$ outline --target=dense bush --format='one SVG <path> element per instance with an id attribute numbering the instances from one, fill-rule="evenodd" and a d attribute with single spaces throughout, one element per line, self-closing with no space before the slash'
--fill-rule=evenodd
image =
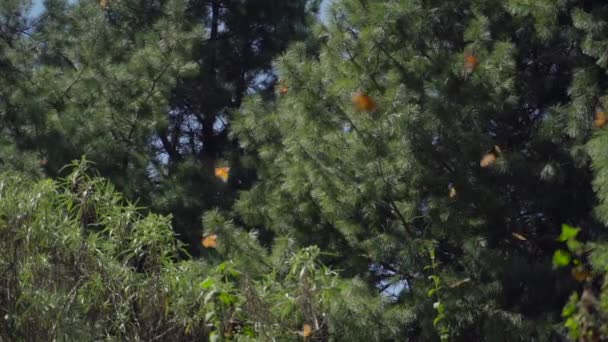
<path id="1" fill-rule="evenodd" d="M 298 250 L 290 239 L 280 239 L 270 254 L 258 244 L 255 234 L 240 231 L 216 213 L 207 214 L 205 223 L 217 237 L 217 244 L 205 259 L 178 258 L 183 251 L 171 228 L 169 217 L 143 213 L 141 209 L 129 203 L 105 180 L 87 175 L 86 164 L 79 163 L 67 177 L 58 181 L 46 180 L 35 181 L 13 174 L 2 174 L 0 184 L 0 272 L 3 276 L 0 283 L 1 337 L 11 340 L 198 340 L 233 337 L 239 340 L 293 339 L 302 334 L 318 337 L 339 336 L 353 340 L 365 337 L 375 340 L 394 335 L 394 323 L 384 319 L 385 300 L 373 296 L 361 281 L 341 279 L 338 274 L 318 263 L 319 249 L 315 247 Z M 412 317 L 404 311 L 400 317 L 405 320 Z"/>

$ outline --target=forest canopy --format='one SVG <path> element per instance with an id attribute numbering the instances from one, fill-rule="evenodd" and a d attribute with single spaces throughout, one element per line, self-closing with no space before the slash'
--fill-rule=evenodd
<path id="1" fill-rule="evenodd" d="M 608 75 L 608 3 L 591 0 L 287 0 L 45 0 L 41 13 L 32 14 L 32 0 L 2 0 L 0 10 L 0 341 L 44 340 L 245 341 L 608 341 Z"/>

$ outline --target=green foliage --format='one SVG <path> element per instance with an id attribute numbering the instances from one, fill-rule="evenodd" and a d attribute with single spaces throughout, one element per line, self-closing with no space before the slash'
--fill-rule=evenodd
<path id="1" fill-rule="evenodd" d="M 573 340 L 605 340 L 608 336 L 608 326 L 606 323 L 606 318 L 608 314 L 608 290 L 607 279 L 606 275 L 608 271 L 608 250 L 605 242 L 601 243 L 587 243 L 583 248 L 588 251 L 588 256 L 585 263 L 578 262 L 573 265 L 572 270 L 572 274 L 578 281 L 582 283 L 582 289 L 573 293 L 563 309 L 562 314 L 564 321 L 564 326 L 568 331 L 568 336 Z"/>
<path id="2" fill-rule="evenodd" d="M 252 89 L 260 93 L 270 94 L 276 80 L 271 69 L 272 58 L 285 49 L 292 39 L 306 39 L 309 23 L 318 6 L 318 1 L 257 1 L 255 5 L 237 1 L 165 0 L 160 1 L 116 0 L 89 1 L 48 0 L 44 3 L 46 9 L 37 19 L 27 15 L 29 0 L 12 0 L 0 7 L 0 66 L 2 70 L 0 81 L 0 150 L 7 155 L 0 160 L 0 167 L 21 169 L 40 174 L 39 161 L 44 160 L 43 172 L 52 177 L 63 176 L 59 171 L 63 165 L 83 155 L 94 162 L 101 175 L 110 179 L 125 195 L 162 213 L 173 215 L 173 223 L 191 253 L 198 254 L 198 226 L 202 212 L 216 207 L 229 209 L 237 190 L 249 185 L 253 173 L 241 171 L 239 149 L 227 135 L 232 109 L 239 106 L 244 95 Z M 213 170 L 221 162 L 232 166 L 228 185 L 216 179 Z"/>
<path id="3" fill-rule="evenodd" d="M 553 265 L 556 267 L 560 267 L 569 265 L 571 260 L 571 256 L 569 252 L 560 249 L 555 252 L 553 258 Z"/>
<path id="4" fill-rule="evenodd" d="M 608 223 L 607 87 L 608 6 L 604 1 L 532 0 L 395 1 L 337 0 L 328 8 L 327 21 L 309 29 L 319 1 L 137 0 L 80 1 L 48 0 L 42 17 L 28 18 L 29 0 L 4 0 L 0 5 L 0 165 L 0 275 L 0 338 L 12 340 L 359 340 L 549 341 L 561 339 L 608 340 L 608 246 L 605 227 Z M 63 164 L 86 154 L 100 173 L 125 194 L 124 198 L 104 179 L 91 176 L 84 161 L 62 170 Z M 213 173 L 217 166 L 230 166 L 228 179 L 222 181 Z"/>
<path id="5" fill-rule="evenodd" d="M 44 180 L 34 182 L 14 174 L 4 173 L 0 178 L 0 270 L 4 276 L 0 288 L 1 338 L 12 340 L 30 339 L 51 340 L 225 340 L 296 340 L 305 322 L 313 327 L 313 338 L 333 340 L 344 338 L 351 340 L 398 338 L 397 327 L 413 317 L 406 311 L 388 313 L 385 301 L 373 295 L 362 281 L 341 279 L 337 273 L 319 263 L 320 251 L 316 246 L 297 251 L 292 240 L 284 239 L 277 242 L 269 254 L 259 244 L 255 236 L 237 229 L 217 213 L 209 213 L 204 221 L 216 227 L 219 242 L 216 255 L 206 260 L 177 260 L 183 245 L 176 240 L 170 225 L 170 217 L 148 214 L 124 200 L 106 180 L 90 177 L 86 162 L 73 164 L 72 172 L 60 181 Z M 359 319 L 370 323 L 361 327 Z"/>
<path id="6" fill-rule="evenodd" d="M 602 2 L 473 0 L 456 2 L 420 1 L 369 1 L 341 0 L 330 7 L 328 24 L 315 29 L 323 41 L 319 51 L 309 51 L 304 44 L 296 44 L 276 61 L 280 78 L 289 89 L 272 101 L 255 95 L 247 99 L 231 131 L 247 152 L 260 180 L 240 196 L 235 207 L 239 218 L 252 227 L 267 227 L 278 235 L 289 234 L 302 246 L 316 245 L 331 253 L 322 260 L 383 290 L 385 282 L 408 283 L 392 307 L 407 307 L 417 314 L 405 340 L 430 340 L 439 338 L 433 322 L 438 313 L 432 307 L 437 298 L 427 298 L 428 283 L 423 270 L 428 261 L 427 244 L 436 241 L 437 279 L 442 279 L 441 302 L 446 310 L 440 321 L 449 326 L 449 340 L 556 340 L 561 308 L 577 285 L 563 270 L 554 271 L 551 264 L 565 265 L 579 258 L 582 240 L 604 236 L 604 199 L 605 129 L 593 128 L 596 112 L 604 110 L 605 72 L 600 51 L 606 7 Z M 564 229 L 564 246 L 555 240 L 563 221 L 584 225 L 584 234 Z M 375 105 L 363 110 L 352 103 L 362 94 L 372 99 Z M 591 214 L 596 204 L 596 194 L 600 201 L 596 216 Z"/>
<path id="7" fill-rule="evenodd" d="M 2 335 L 9 339 L 61 339 L 152 338 L 169 327 L 162 321 L 162 311 L 157 310 L 166 297 L 164 284 L 156 281 L 162 274 L 161 269 L 176 259 L 180 246 L 173 236 L 168 217 L 153 215 L 144 216 L 132 205 L 125 202 L 106 181 L 87 177 L 85 164 L 78 164 L 69 176 L 58 182 L 43 180 L 36 182 L 11 174 L 3 174 L 1 184 L 0 215 L 2 219 L 0 227 L 2 257 L 0 267 L 5 280 L 0 288 L 2 295 Z"/>
<path id="8" fill-rule="evenodd" d="M 580 228 L 575 228 L 566 224 L 562 224 L 562 231 L 557 240 L 560 242 L 565 242 L 568 250 L 559 249 L 554 253 L 553 258 L 553 263 L 554 267 L 561 267 L 570 265 L 572 258 L 572 254 L 576 255 L 580 257 L 583 250 L 583 245 L 576 238 L 579 232 L 580 232 Z M 578 259 L 574 259 L 573 263 L 578 266 L 582 262 Z"/>
<path id="9" fill-rule="evenodd" d="M 427 269 L 432 270 L 432 275 L 429 276 L 429 278 L 432 282 L 433 286 L 429 290 L 427 294 L 428 298 L 435 298 L 436 302 L 433 304 L 433 308 L 437 311 L 437 315 L 433 321 L 433 325 L 437 328 L 441 341 L 447 341 L 449 337 L 449 327 L 445 326 L 444 320 L 445 318 L 445 310 L 446 312 L 445 304 L 441 300 L 441 295 L 442 286 L 440 277 L 437 274 L 437 270 L 438 266 L 436 260 L 435 250 L 431 249 L 429 254 L 430 254 L 431 265 L 424 266 L 426 270 Z"/>

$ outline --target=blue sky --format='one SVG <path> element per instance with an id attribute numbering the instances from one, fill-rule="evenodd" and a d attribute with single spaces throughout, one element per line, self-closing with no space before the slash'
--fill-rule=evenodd
<path id="1" fill-rule="evenodd" d="M 329 7 L 333 0 L 323 0 L 321 5 L 321 9 L 319 14 L 321 21 L 326 22 L 327 18 L 328 11 Z"/>
<path id="2" fill-rule="evenodd" d="M 33 0 L 33 5 L 31 10 L 31 14 L 32 16 L 36 16 L 40 14 L 43 10 L 43 3 L 42 5 L 43 0 Z"/>

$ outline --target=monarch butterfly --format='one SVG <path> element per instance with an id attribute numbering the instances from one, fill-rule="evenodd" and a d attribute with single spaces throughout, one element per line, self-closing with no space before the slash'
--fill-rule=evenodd
<path id="1" fill-rule="evenodd" d="M 224 183 L 228 181 L 230 169 L 230 167 L 216 167 L 215 170 L 215 176 L 221 179 Z"/>
<path id="2" fill-rule="evenodd" d="M 477 57 L 472 54 L 468 53 L 465 53 L 464 62 L 464 69 L 465 79 L 473 72 L 478 65 L 479 63 Z"/>
<path id="3" fill-rule="evenodd" d="M 201 238 L 201 243 L 203 247 L 208 248 L 216 248 L 217 244 L 217 236 L 216 234 L 212 234 Z"/>
<path id="4" fill-rule="evenodd" d="M 455 198 L 457 194 L 457 192 L 455 188 L 453 187 L 451 187 L 449 191 L 449 198 Z"/>
<path id="5" fill-rule="evenodd" d="M 497 159 L 495 154 L 492 152 L 485 154 L 482 158 L 480 162 L 480 166 L 483 168 L 486 168 L 493 164 L 496 160 Z"/>
<path id="6" fill-rule="evenodd" d="M 288 87 L 283 85 L 279 88 L 279 92 L 282 96 L 283 95 L 287 94 L 289 89 Z"/>
<path id="7" fill-rule="evenodd" d="M 302 336 L 306 337 L 310 337 L 312 334 L 312 327 L 311 325 L 306 323 L 306 324 L 303 325 L 302 330 Z"/>
<path id="8" fill-rule="evenodd" d="M 360 93 L 356 93 L 352 98 L 352 101 L 358 111 L 366 111 L 370 112 L 375 110 L 376 109 L 376 105 L 374 100 L 369 96 L 363 93 L 359 92 Z"/>
<path id="9" fill-rule="evenodd" d="M 493 150 L 485 154 L 482 158 L 480 162 L 480 166 L 484 168 L 488 167 L 493 164 L 502 153 L 502 151 L 499 146 L 495 145 L 494 144 Z"/>
<path id="10" fill-rule="evenodd" d="M 600 111 L 596 112 L 595 122 L 595 126 L 600 129 L 604 127 L 608 122 L 608 118 L 604 112 L 603 111 Z"/>

